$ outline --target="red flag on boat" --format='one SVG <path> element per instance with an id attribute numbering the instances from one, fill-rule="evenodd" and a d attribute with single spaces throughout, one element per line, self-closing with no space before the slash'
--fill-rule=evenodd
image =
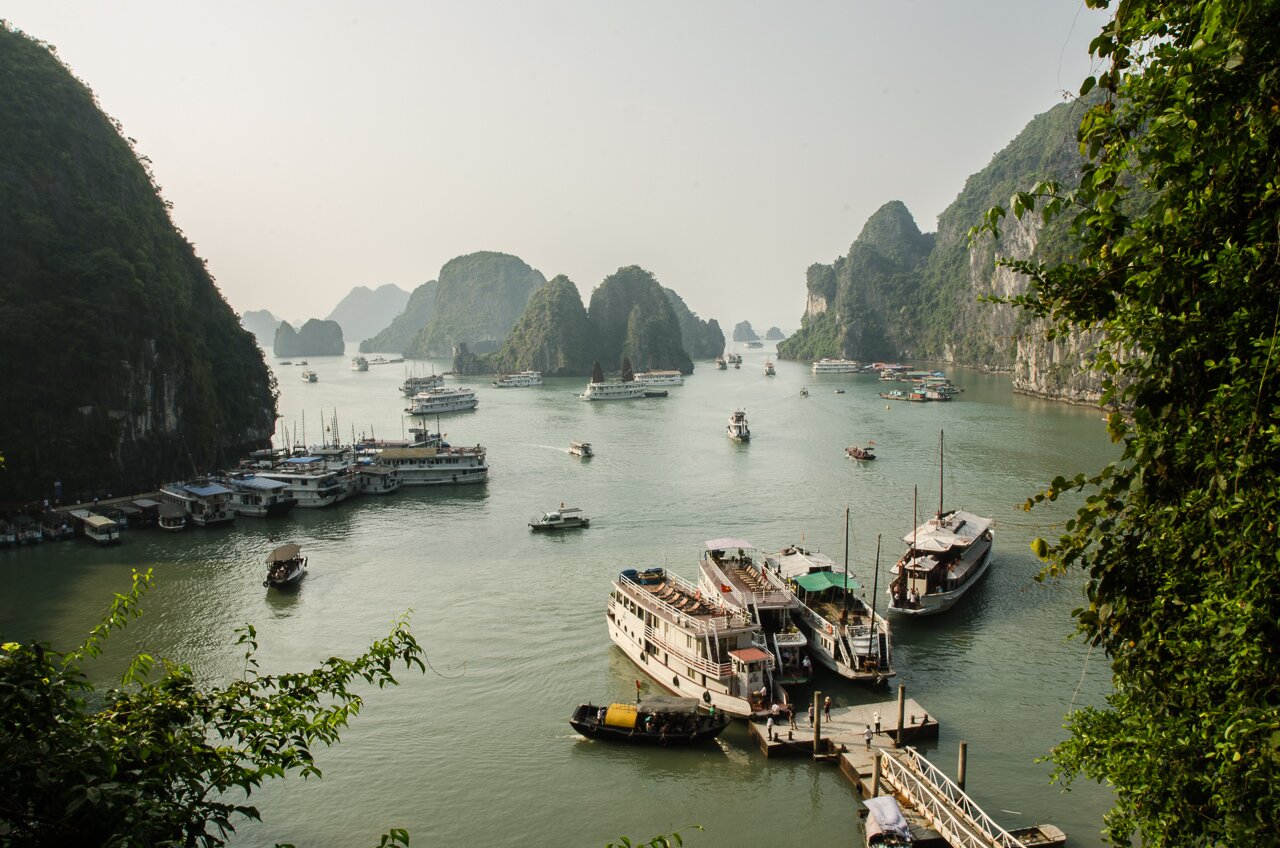
<path id="1" fill-rule="evenodd" d="M 638 678 L 635 681 L 635 686 L 638 693 L 641 689 L 641 682 Z"/>

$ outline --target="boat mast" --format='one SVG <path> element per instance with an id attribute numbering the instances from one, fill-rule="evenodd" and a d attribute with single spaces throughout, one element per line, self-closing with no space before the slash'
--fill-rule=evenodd
<path id="1" fill-rule="evenodd" d="M 848 610 L 849 570 L 849 536 L 850 510 L 847 505 L 845 514 L 844 553 L 844 590 L 842 600 L 841 626 L 847 624 Z"/>
<path id="2" fill-rule="evenodd" d="M 873 575 L 873 587 L 871 607 L 871 616 L 869 641 L 874 642 L 874 638 L 876 633 L 876 616 L 875 612 L 876 600 L 876 595 L 878 591 L 878 571 L 881 541 L 881 535 L 877 533 L 877 543 L 875 565 Z"/>
<path id="3" fill-rule="evenodd" d="M 937 518 L 941 519 L 944 507 L 943 490 L 944 483 L 943 470 L 943 441 L 944 431 L 940 429 L 939 442 L 939 505 L 937 514 Z"/>

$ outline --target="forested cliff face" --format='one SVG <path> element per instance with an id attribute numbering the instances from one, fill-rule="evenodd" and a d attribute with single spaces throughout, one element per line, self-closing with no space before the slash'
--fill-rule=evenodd
<path id="1" fill-rule="evenodd" d="M 1048 177 L 1070 182 L 1082 165 L 1075 137 L 1083 107 L 1069 102 L 1036 117 L 986 168 L 969 178 L 961 194 L 940 216 L 937 234 L 921 234 L 906 207 L 895 200 L 873 214 L 846 256 L 829 265 L 815 264 L 808 269 L 806 306 L 801 330 L 777 346 L 781 358 L 808 359 L 839 355 L 863 360 L 913 358 L 1011 372 L 1016 390 L 1049 398 L 1086 402 L 1098 398 L 1099 378 L 1088 371 L 1094 341 L 1087 333 L 1050 340 L 1045 326 L 1014 307 L 984 301 L 985 296 L 1008 297 L 1024 293 L 1027 279 L 995 266 L 996 256 L 1047 260 L 1072 249 L 1062 218 L 1046 229 L 1035 215 L 1006 220 L 997 243 L 988 239 L 969 244 L 968 232 L 991 206 L 1007 204 L 1012 194 Z"/>
<path id="2" fill-rule="evenodd" d="M 362 340 L 360 344 L 360 353 L 381 352 L 389 352 L 403 355 L 408 351 L 418 333 L 429 323 L 434 308 L 439 286 L 438 281 L 432 280 L 421 285 L 414 289 L 403 309 L 386 327 L 370 338 Z"/>
<path id="3" fill-rule="evenodd" d="M 546 376 L 579 376 L 589 367 L 594 351 L 591 326 L 577 287 L 566 277 L 560 274 L 535 292 L 528 305 L 509 333 L 501 349 L 490 357 L 485 366 L 489 371 L 505 373 L 536 369 Z"/>
<path id="4" fill-rule="evenodd" d="M 473 354 L 497 350 L 527 305 L 532 294 L 546 282 L 544 275 L 517 257 L 497 252 L 478 252 L 451 259 L 440 271 L 437 292 L 428 323 L 419 331 L 405 351 L 407 357 L 450 356 L 458 342 L 466 342 Z"/>
<path id="5" fill-rule="evenodd" d="M 689 375 L 693 370 L 692 360 L 683 346 L 679 322 L 662 288 L 650 272 L 637 266 L 628 266 L 607 277 L 593 292 L 590 300 L 589 317 L 595 332 L 596 358 L 605 364 L 619 363 L 625 355 L 637 370 L 662 369 L 677 370 Z"/>
<path id="6" fill-rule="evenodd" d="M 172 223 L 155 184 L 115 124 L 99 110 L 91 93 L 40 43 L 0 26 L 0 360 L 8 364 L 0 388 L 0 450 L 7 462 L 0 476 L 0 503 L 51 496 L 57 480 L 66 496 L 89 490 L 137 491 L 233 461 L 247 450 L 265 445 L 274 429 L 275 386 L 257 345 L 219 293 L 202 260 Z"/>
<path id="7" fill-rule="evenodd" d="M 341 355 L 346 351 L 342 328 L 337 322 L 330 320 L 308 319 L 297 332 L 288 322 L 282 321 L 276 330 L 273 342 L 274 356 L 281 357 Z"/>
<path id="8" fill-rule="evenodd" d="M 716 318 L 702 321 L 697 314 L 691 311 L 682 298 L 673 289 L 665 288 L 663 290 L 676 316 L 680 329 L 683 348 L 692 359 L 711 359 L 724 352 L 725 338 Z"/>

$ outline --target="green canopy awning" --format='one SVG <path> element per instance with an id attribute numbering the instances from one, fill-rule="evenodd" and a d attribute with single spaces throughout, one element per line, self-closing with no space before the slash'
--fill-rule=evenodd
<path id="1" fill-rule="evenodd" d="M 827 571 L 819 571 L 796 577 L 795 581 L 799 586 L 809 592 L 819 592 L 834 588 L 845 588 L 846 574 Z M 855 580 L 849 577 L 847 585 L 850 590 L 862 588 Z"/>

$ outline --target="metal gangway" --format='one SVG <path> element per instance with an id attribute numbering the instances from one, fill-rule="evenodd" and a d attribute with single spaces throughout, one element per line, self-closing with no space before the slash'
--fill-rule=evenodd
<path id="1" fill-rule="evenodd" d="M 1026 848 L 1025 844 L 998 825 L 956 784 L 915 749 L 908 747 L 899 753 L 881 750 L 878 754 L 882 779 L 909 801 L 916 811 L 954 848 Z"/>

